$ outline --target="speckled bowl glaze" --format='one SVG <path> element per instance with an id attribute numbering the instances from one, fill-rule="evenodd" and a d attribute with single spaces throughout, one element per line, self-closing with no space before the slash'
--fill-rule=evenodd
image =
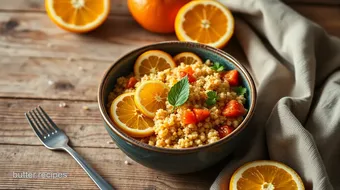
<path id="1" fill-rule="evenodd" d="M 234 58 L 225 52 L 221 50 L 208 46 L 196 43 L 172 41 L 170 42 L 163 42 L 145 46 L 135 50 L 127 54 L 114 63 L 107 71 L 104 75 L 100 84 L 98 94 L 98 101 L 101 114 L 105 124 L 105 128 L 116 144 L 124 153 L 137 162 L 147 167 L 162 171 L 169 173 L 189 173 L 204 169 L 216 163 L 226 157 L 236 148 L 238 144 L 245 140 L 242 132 L 253 115 L 256 101 L 256 92 L 253 80 L 247 70 Z M 143 143 L 127 135 L 118 127 L 112 122 L 109 116 L 107 106 L 109 93 L 114 89 L 117 78 L 130 74 L 133 70 L 133 66 L 135 61 L 139 55 L 146 51 L 155 49 L 165 51 L 173 56 L 182 52 L 192 52 L 198 55 L 204 61 L 208 59 L 214 62 L 222 63 L 228 70 L 236 68 L 239 72 L 242 85 L 247 88 L 246 100 L 245 107 L 249 110 L 243 121 L 229 136 L 217 142 L 199 147 L 193 148 L 178 149 L 160 148 Z"/>

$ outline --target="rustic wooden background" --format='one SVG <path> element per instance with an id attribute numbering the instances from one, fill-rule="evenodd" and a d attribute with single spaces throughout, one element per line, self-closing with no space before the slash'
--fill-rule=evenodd
<path id="1" fill-rule="evenodd" d="M 185 175 L 169 175 L 146 168 L 130 160 L 113 144 L 102 124 L 96 101 L 97 86 L 104 71 L 119 57 L 133 49 L 151 43 L 167 40 L 175 40 L 175 35 L 159 35 L 147 32 L 137 25 L 129 14 L 126 5 L 126 0 L 112 0 L 111 14 L 106 22 L 97 30 L 88 34 L 80 35 L 69 33 L 60 29 L 53 24 L 45 14 L 43 0 L 0 0 L 0 189 L 7 189 L 23 188 L 28 189 L 96 189 L 95 185 L 79 166 L 67 153 L 51 151 L 45 148 L 38 140 L 25 120 L 23 113 L 38 105 L 42 106 L 71 139 L 71 145 L 108 181 L 118 189 L 208 189 L 222 167 L 223 163 L 201 172 Z M 287 0 L 286 2 L 294 9 L 322 26 L 331 34 L 340 37 L 340 0 Z M 13 172 L 52 172 L 67 172 L 69 177 L 62 179 L 13 179 Z M 227 48 L 239 59 L 246 60 L 234 38 Z M 68 106 L 64 108 L 59 107 L 60 102 L 65 102 Z M 131 165 L 123 164 L 127 159 Z M 90 110 L 82 109 L 86 105 Z"/>

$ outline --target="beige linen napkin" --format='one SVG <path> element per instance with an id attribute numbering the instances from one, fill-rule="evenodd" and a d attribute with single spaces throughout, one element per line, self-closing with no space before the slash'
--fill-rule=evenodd
<path id="1" fill-rule="evenodd" d="M 340 57 L 340 39 L 327 34 L 321 27 L 303 17 L 278 0 L 218 0 L 236 13 L 240 13 L 236 20 L 235 34 L 245 53 L 249 63 L 248 67 L 256 81 L 258 93 L 258 102 L 254 116 L 245 132 L 249 136 L 247 141 L 240 145 L 229 160 L 225 160 L 226 165 L 211 187 L 212 190 L 219 189 L 228 189 L 229 178 L 236 169 L 248 161 L 263 159 L 269 159 L 282 162 L 293 168 L 303 179 L 306 189 L 323 190 L 340 189 Z"/>

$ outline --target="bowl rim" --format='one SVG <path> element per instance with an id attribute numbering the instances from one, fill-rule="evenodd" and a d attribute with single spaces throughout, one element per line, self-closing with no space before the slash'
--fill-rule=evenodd
<path id="1" fill-rule="evenodd" d="M 256 104 L 257 94 L 255 84 L 250 74 L 245 67 L 229 54 L 219 49 L 206 45 L 198 43 L 192 42 L 168 41 L 164 41 L 143 46 L 135 49 L 125 54 L 115 61 L 105 72 L 100 82 L 98 90 L 97 99 L 99 106 L 100 113 L 103 118 L 104 122 L 108 125 L 112 132 L 119 136 L 123 140 L 127 142 L 140 148 L 161 153 L 176 154 L 185 154 L 197 152 L 207 148 L 217 147 L 221 145 L 226 143 L 239 134 L 247 125 L 251 117 L 253 116 Z M 107 82 L 110 71 L 121 61 L 125 58 L 136 52 L 156 46 L 163 45 L 170 45 L 172 44 L 177 44 L 189 46 L 194 47 L 202 48 L 217 54 L 230 62 L 234 65 L 244 74 L 245 78 L 248 83 L 251 90 L 251 98 L 250 107 L 248 111 L 246 116 L 238 127 L 228 136 L 213 143 L 197 147 L 174 149 L 176 148 L 165 148 L 153 146 L 142 142 L 130 136 L 125 133 L 118 127 L 116 127 L 108 114 L 106 110 L 106 106 L 104 103 L 104 98 L 103 92 L 104 84 Z"/>

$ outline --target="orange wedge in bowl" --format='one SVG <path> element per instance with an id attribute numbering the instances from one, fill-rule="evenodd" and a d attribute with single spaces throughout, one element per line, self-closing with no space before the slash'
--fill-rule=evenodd
<path id="1" fill-rule="evenodd" d="M 137 79 L 138 78 L 139 78 L 146 74 L 155 73 L 155 74 L 160 71 L 162 71 L 169 68 L 173 68 L 177 66 L 176 65 L 172 58 L 168 53 L 158 50 L 149 50 L 140 55 L 137 59 L 134 66 L 134 73 Z"/>
<path id="2" fill-rule="evenodd" d="M 258 190 L 264 189 L 267 190 L 282 189 L 282 190 L 286 189 L 293 190 L 305 190 L 304 185 L 301 179 L 297 173 L 291 168 L 279 162 L 263 160 L 264 161 L 256 161 L 245 164 L 235 171 L 231 178 L 230 183 L 229 190 L 251 190 L 249 189 Z"/>
<path id="3" fill-rule="evenodd" d="M 191 52 L 183 52 L 177 55 L 173 58 L 176 64 L 179 65 L 181 63 L 187 64 L 188 65 L 196 63 L 202 63 L 202 60 L 195 54 Z"/>
<path id="4" fill-rule="evenodd" d="M 149 136 L 154 132 L 153 128 L 154 124 L 153 120 L 143 115 L 138 109 L 135 104 L 134 99 L 134 93 L 126 93 L 119 96 L 112 102 L 110 110 L 110 115 L 113 120 L 118 127 L 119 127 L 128 134 L 133 137 L 145 137 Z"/>
<path id="5" fill-rule="evenodd" d="M 177 37 L 181 41 L 186 41 L 197 42 L 209 45 L 218 48 L 224 47 L 232 36 L 234 31 L 234 19 L 232 13 L 223 5 L 215 1 L 211 0 L 201 0 L 197 1 L 191 1 L 181 8 L 176 17 L 175 24 L 175 29 Z"/>
<path id="6" fill-rule="evenodd" d="M 88 32 L 95 29 L 103 23 L 106 19 L 110 11 L 110 0 L 45 0 L 45 7 L 48 15 L 53 22 L 58 26 L 68 31 L 72 32 L 81 33 Z"/>
<path id="7" fill-rule="evenodd" d="M 151 118 L 155 117 L 155 115 L 158 109 L 163 109 L 167 108 L 165 103 L 167 99 L 169 89 L 168 88 L 163 82 L 157 81 L 146 81 L 141 84 L 136 90 L 134 99 L 136 105 L 143 114 Z"/>

